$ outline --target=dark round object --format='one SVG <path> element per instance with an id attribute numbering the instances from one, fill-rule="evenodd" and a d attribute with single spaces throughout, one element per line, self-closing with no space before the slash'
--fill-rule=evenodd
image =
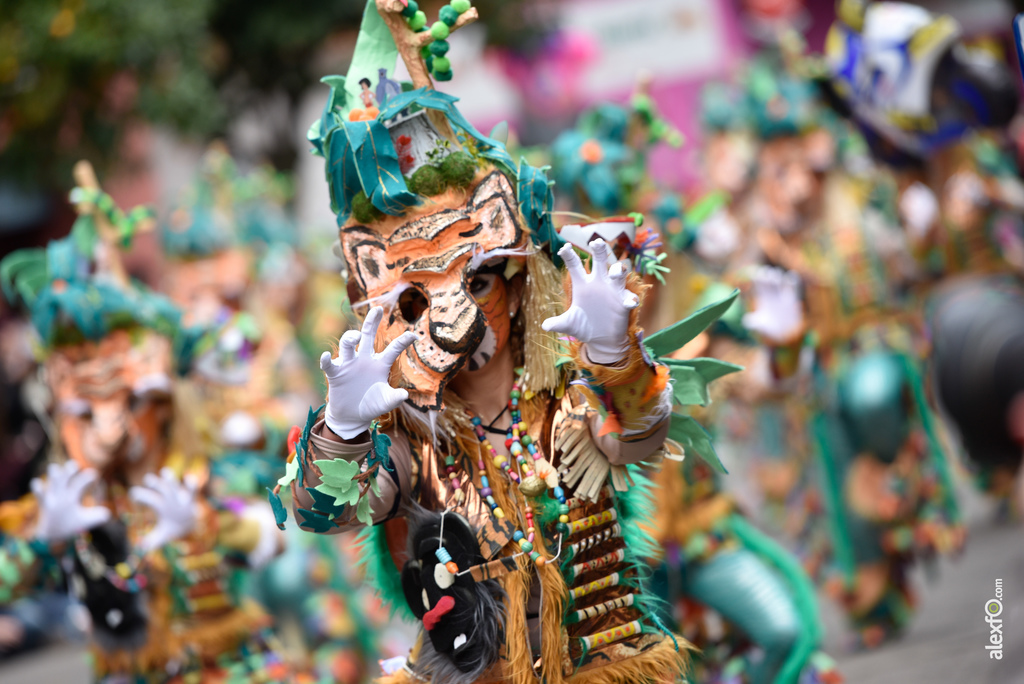
<path id="1" fill-rule="evenodd" d="M 1013 401 L 1024 392 L 1024 290 L 1012 279 L 979 279 L 960 282 L 938 294 L 930 304 L 928 321 L 933 342 L 932 365 L 939 400 L 946 413 L 954 422 L 970 459 L 983 467 L 1020 464 L 1022 446 L 1011 436 L 1007 422 L 1007 413 Z"/>

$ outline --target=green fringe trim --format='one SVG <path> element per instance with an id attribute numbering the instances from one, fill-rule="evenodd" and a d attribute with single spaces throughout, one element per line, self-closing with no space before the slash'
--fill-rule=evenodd
<path id="1" fill-rule="evenodd" d="M 401 569 L 395 566 L 387 541 L 383 525 L 363 527 L 356 537 L 360 559 L 357 564 L 363 572 L 367 582 L 377 593 L 390 611 L 390 615 L 398 615 L 403 619 L 409 621 L 416 620 L 406 601 L 401 582 Z"/>
<path id="2" fill-rule="evenodd" d="M 900 356 L 908 379 L 919 418 L 926 435 L 931 459 L 940 480 L 945 507 L 949 522 L 956 523 L 961 522 L 961 516 L 956 499 L 955 488 L 945 451 L 942 447 L 934 423 L 934 416 L 925 396 L 923 381 L 917 365 L 913 359 L 904 354 Z"/>
<path id="3" fill-rule="evenodd" d="M 812 431 L 822 472 L 824 500 L 826 505 L 831 533 L 833 552 L 837 565 L 842 575 L 846 588 L 853 587 L 856 570 L 856 565 L 853 550 L 843 506 L 841 476 L 836 456 L 831 447 L 826 414 L 819 412 L 812 417 Z"/>

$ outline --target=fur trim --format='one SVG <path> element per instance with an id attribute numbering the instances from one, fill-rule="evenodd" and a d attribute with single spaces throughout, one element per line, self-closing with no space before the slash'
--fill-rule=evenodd
<path id="1" fill-rule="evenodd" d="M 94 669 L 97 677 L 113 674 L 139 674 L 165 671 L 168 663 L 175 660 L 182 661 L 195 657 L 205 664 L 213 664 L 222 655 L 234 653 L 244 641 L 269 624 L 266 616 L 253 602 L 219 617 L 206 619 L 193 624 L 172 622 L 168 619 L 171 609 L 169 596 L 165 594 L 153 594 L 151 600 L 151 620 L 148 627 L 149 637 L 145 645 L 137 651 L 125 651 L 105 652 L 93 647 Z"/>
<path id="2" fill-rule="evenodd" d="M 677 648 L 671 639 L 666 637 L 654 646 L 635 656 L 581 671 L 565 680 L 566 684 L 656 684 L 681 680 L 688 670 L 691 646 L 679 638 L 681 646 Z"/>

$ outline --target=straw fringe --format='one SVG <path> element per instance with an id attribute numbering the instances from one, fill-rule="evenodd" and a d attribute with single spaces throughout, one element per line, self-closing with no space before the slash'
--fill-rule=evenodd
<path id="1" fill-rule="evenodd" d="M 560 344 L 556 335 L 543 330 L 541 326 L 544 320 L 561 314 L 563 307 L 562 302 L 561 275 L 548 256 L 536 251 L 527 258 L 527 280 L 524 294 L 523 313 L 525 320 L 524 342 L 525 372 L 524 384 L 528 391 L 554 390 L 559 382 L 558 362 L 560 357 Z"/>

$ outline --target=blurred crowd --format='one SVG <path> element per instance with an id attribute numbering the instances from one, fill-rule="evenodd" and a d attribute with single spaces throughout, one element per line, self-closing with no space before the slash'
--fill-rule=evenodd
<path id="1" fill-rule="evenodd" d="M 558 21 L 560 2 L 473 3 L 487 29 L 487 46 L 476 46 L 514 84 L 524 105 L 485 137 L 437 105 L 469 150 L 406 167 L 406 147 L 395 147 L 411 192 L 426 197 L 461 191 L 458 154 L 467 159 L 490 146 L 519 161 L 517 190 L 521 216 L 537 213 L 544 231 L 529 227 L 557 266 L 565 244 L 597 268 L 599 239 L 636 277 L 642 301 L 637 322 L 680 407 L 658 455 L 658 468 L 606 465 L 594 492 L 625 478 L 653 502 L 636 523 L 654 543 L 640 562 L 657 600 L 637 621 L 681 636 L 697 647 L 686 681 L 837 684 L 843 676 L 824 651 L 819 595 L 846 614 L 853 650 L 885 647 L 915 619 L 914 567 L 972 551 L 957 492 L 968 483 L 992 500 L 1000 520 L 1017 524 L 1024 509 L 1024 130 L 1012 12 L 1000 2 L 994 27 L 906 3 L 777 1 L 671 4 L 673 16 L 699 17 L 708 6 L 740 35 L 736 65 L 677 100 L 646 64 L 633 64 L 631 93 L 605 99 L 584 96 L 584 66 L 601 50 Z M 27 76 L 0 45 L 0 93 L 12 96 L 0 113 L 0 153 L 22 177 L 0 173 L 3 303 L 0 307 L 0 659 L 58 642 L 92 643 L 96 682 L 364 682 L 414 665 L 424 635 L 386 602 L 402 596 L 374 560 L 395 530 L 318 535 L 336 518 L 381 523 L 339 488 L 306 487 L 304 446 L 327 394 L 325 348 L 341 359 L 347 332 L 381 301 L 410 322 L 431 306 L 398 289 L 371 297 L 338 240 L 347 213 L 366 226 L 387 221 L 366 178 L 365 157 L 352 153 L 351 176 L 328 164 L 331 226 L 316 225 L 302 209 L 292 142 L 284 145 L 307 85 L 298 73 L 352 48 L 363 2 L 334 11 L 346 33 L 308 35 L 282 18 L 280 42 L 288 114 L 251 107 L 259 28 L 234 24 L 235 3 L 182 3 L 181 19 L 166 6 L 150 17 L 185 55 L 197 39 L 182 32 L 207 20 L 219 66 L 201 96 L 219 102 L 217 116 L 266 117 L 257 136 L 205 121 L 201 134 L 223 133 L 190 167 L 188 182 L 153 181 L 158 164 L 139 160 L 162 149 L 142 111 L 161 102 L 167 116 L 191 116 L 194 94 L 161 86 L 170 68 L 138 43 L 121 47 L 144 55 L 97 96 L 69 93 L 65 114 L 43 111 L 32 100 L 54 72 Z M 88 0 L 55 4 L 45 19 L 26 8 L 0 21 L 0 36 L 39 31 L 51 41 L 93 32 L 110 20 Z M 396 119 L 435 106 L 401 100 L 417 73 L 368 71 L 347 121 Z M 346 80 L 324 80 L 332 90 L 322 118 L 300 143 L 333 160 L 323 129 Z M 447 70 L 447 29 L 431 38 L 428 71 L 442 91 Z M 312 497 L 297 526 L 285 524 L 279 494 L 299 486 Z M 569 525 L 577 499 L 561 497 L 551 522 Z M 580 604 L 579 623 L 627 604 Z M 543 190 L 527 197 L 526 171 L 544 173 Z M 601 643 L 564 647 L 579 664 Z M 563 473 L 562 486 L 586 490 L 587 477 Z M 508 454 L 531 447 L 508 427 Z M 417 152 L 415 130 L 397 140 L 409 145 L 409 165 Z M 119 209 L 140 195 L 157 208 Z M 256 3 L 256 13 L 282 17 L 272 2 Z M 668 329 L 679 348 L 653 342 Z M 461 0 L 448 5 L 453 35 Z M 515 279 L 505 260 L 490 273 Z M 619 549 L 574 572 L 592 572 Z M 607 681 L 661 681 L 648 674 Z"/>

